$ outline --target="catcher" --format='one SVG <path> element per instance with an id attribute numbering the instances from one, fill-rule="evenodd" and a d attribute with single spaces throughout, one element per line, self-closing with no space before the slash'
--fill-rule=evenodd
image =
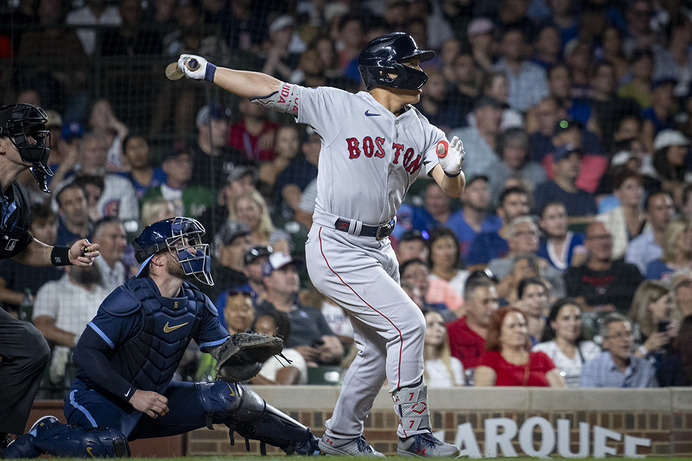
<path id="1" fill-rule="evenodd" d="M 309 429 L 268 404 L 257 394 L 237 383 L 253 377 L 269 357 L 281 353 L 283 345 L 279 338 L 256 334 L 229 335 L 219 323 L 215 306 L 199 289 L 185 280 L 192 279 L 208 285 L 214 284 L 210 270 L 209 246 L 200 241 L 206 230 L 198 221 L 183 216 L 157 222 L 147 227 L 133 242 L 140 267 L 138 275 L 116 289 L 104 301 L 81 337 L 74 351 L 74 361 L 80 368 L 65 401 L 64 413 L 70 425 L 61 424 L 53 415 L 40 418 L 29 431 L 8 446 L 6 456 L 12 458 L 36 457 L 43 453 L 68 457 L 108 457 L 129 455 L 128 440 L 174 435 L 212 424 L 227 424 L 233 444 L 233 430 L 247 439 L 259 440 L 262 453 L 266 444 L 279 447 L 289 454 L 314 455 L 317 451 L 317 440 Z M 212 383 L 174 382 L 172 378 L 184 352 L 191 339 L 217 359 L 217 376 L 223 379 Z"/>

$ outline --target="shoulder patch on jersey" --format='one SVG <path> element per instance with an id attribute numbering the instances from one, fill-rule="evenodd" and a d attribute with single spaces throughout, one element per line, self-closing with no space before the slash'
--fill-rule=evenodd
<path id="1" fill-rule="evenodd" d="M 120 317 L 130 315 L 140 309 L 140 302 L 134 294 L 130 290 L 127 285 L 121 285 L 112 292 L 103 302 L 101 306 L 106 312 L 112 315 Z"/>

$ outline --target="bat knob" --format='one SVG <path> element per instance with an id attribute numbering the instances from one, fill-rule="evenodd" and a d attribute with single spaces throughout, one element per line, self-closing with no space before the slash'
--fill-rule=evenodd
<path id="1" fill-rule="evenodd" d="M 191 58 L 187 61 L 186 65 L 190 71 L 194 71 L 199 68 L 199 63 L 195 58 Z"/>

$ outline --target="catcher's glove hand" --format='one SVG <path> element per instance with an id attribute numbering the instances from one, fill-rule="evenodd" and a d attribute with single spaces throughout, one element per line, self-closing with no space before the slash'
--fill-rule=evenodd
<path id="1" fill-rule="evenodd" d="M 283 349 L 283 340 L 278 337 L 255 333 L 235 333 L 221 347 L 217 358 L 216 373 L 219 379 L 231 382 L 240 382 L 249 380 L 259 372 L 264 362 L 274 355 L 280 354 Z"/>

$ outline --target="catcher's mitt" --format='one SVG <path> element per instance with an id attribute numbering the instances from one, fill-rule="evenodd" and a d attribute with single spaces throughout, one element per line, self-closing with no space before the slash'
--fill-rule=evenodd
<path id="1" fill-rule="evenodd" d="M 280 354 L 283 349 L 283 340 L 278 337 L 255 333 L 237 333 L 230 336 L 221 347 L 217 360 L 216 371 L 217 378 L 231 382 L 240 382 L 249 380 L 257 374 L 266 360 L 275 355 Z"/>

